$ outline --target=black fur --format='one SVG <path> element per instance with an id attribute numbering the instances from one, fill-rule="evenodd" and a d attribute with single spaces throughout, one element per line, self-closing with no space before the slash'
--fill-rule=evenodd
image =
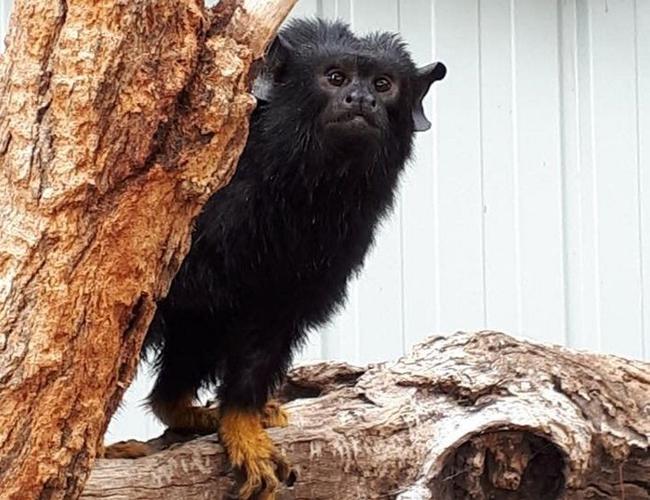
<path id="1" fill-rule="evenodd" d="M 190 251 L 171 286 L 168 296 L 161 302 L 146 339 L 146 347 L 156 351 L 157 380 L 150 397 L 153 402 L 172 402 L 208 384 L 218 383 L 221 405 L 260 409 L 287 371 L 293 351 L 304 339 L 306 329 L 323 324 L 344 301 L 347 281 L 362 265 L 379 221 L 391 207 L 399 176 L 411 152 L 415 109 L 433 81 L 444 76 L 444 66 L 439 65 L 436 75 L 417 70 L 399 37 L 384 33 L 357 38 L 345 24 L 316 21 L 296 21 L 284 30 L 269 55 L 267 93 L 252 116 L 249 139 L 232 181 L 210 199 L 197 222 Z M 365 118 L 377 127 L 342 124 L 325 125 L 326 113 L 350 119 L 344 87 L 323 90 L 323 72 L 342 63 L 364 75 L 389 75 L 399 88 L 393 99 L 375 101 L 371 90 L 364 94 L 373 107 Z"/>

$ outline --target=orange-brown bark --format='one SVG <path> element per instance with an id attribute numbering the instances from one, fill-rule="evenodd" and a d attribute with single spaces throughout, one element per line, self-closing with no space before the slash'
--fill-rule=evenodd
<path id="1" fill-rule="evenodd" d="M 247 136 L 247 119 L 254 103 L 247 91 L 252 61 L 257 59 L 296 0 L 222 0 L 216 12 L 206 10 L 200 0 L 137 0 L 126 2 L 51 0 L 16 0 L 6 50 L 0 65 L 0 335 L 0 495 L 3 499 L 74 498 L 80 491 L 109 419 L 133 375 L 140 345 L 158 299 L 165 291 L 188 247 L 191 222 L 209 195 L 229 180 Z"/>

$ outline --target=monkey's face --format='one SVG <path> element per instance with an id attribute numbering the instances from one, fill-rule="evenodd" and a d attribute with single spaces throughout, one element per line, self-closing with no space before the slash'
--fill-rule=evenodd
<path id="1" fill-rule="evenodd" d="M 262 74 L 255 80 L 254 93 L 267 107 L 264 128 L 273 138 L 293 136 L 289 144 L 312 149 L 320 154 L 324 151 L 349 151 L 350 147 L 380 150 L 388 154 L 395 152 L 404 155 L 410 148 L 413 132 L 426 130 L 431 126 L 424 113 L 423 100 L 432 83 L 443 78 L 446 71 L 443 64 L 436 63 L 420 68 L 416 67 L 400 37 L 390 33 L 374 33 L 361 37 L 355 36 L 344 23 L 334 22 L 297 20 L 284 29 L 272 44 Z"/>
<path id="2" fill-rule="evenodd" d="M 351 140 L 365 142 L 371 141 L 376 142 L 390 126 L 389 110 L 398 104 L 400 96 L 400 81 L 397 75 L 368 60 L 361 62 L 357 57 L 356 60 L 343 59 L 325 64 L 319 67 L 315 76 L 318 92 L 324 97 L 324 106 L 319 117 L 319 122 L 327 136 L 333 140 L 342 141 Z"/>

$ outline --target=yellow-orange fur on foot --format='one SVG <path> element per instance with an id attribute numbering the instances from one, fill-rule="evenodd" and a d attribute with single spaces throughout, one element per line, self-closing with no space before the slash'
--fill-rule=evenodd
<path id="1" fill-rule="evenodd" d="M 110 459 L 123 458 L 133 459 L 153 454 L 155 451 L 146 443 L 135 440 L 129 440 L 112 444 L 99 452 L 97 456 Z"/>
<path id="2" fill-rule="evenodd" d="M 245 475 L 245 480 L 239 491 L 239 495 L 242 500 L 249 499 L 253 497 L 266 500 L 274 500 L 280 483 L 288 478 L 289 468 L 285 460 L 276 450 L 272 442 L 263 428 L 262 417 L 259 413 L 234 409 L 222 410 L 219 428 L 219 433 L 222 443 L 226 449 L 231 463 L 243 471 Z"/>
<path id="3" fill-rule="evenodd" d="M 170 403 L 164 403 L 156 402 L 152 404 L 152 409 L 155 415 L 168 427 L 175 430 L 187 431 L 199 434 L 208 434 L 217 432 L 219 424 L 219 412 L 218 408 L 208 408 L 193 405 L 193 398 L 189 396 Z"/>
<path id="4" fill-rule="evenodd" d="M 279 427 L 288 427 L 289 418 L 288 414 L 277 400 L 272 400 L 267 402 L 262 412 L 262 424 L 264 428 Z"/>

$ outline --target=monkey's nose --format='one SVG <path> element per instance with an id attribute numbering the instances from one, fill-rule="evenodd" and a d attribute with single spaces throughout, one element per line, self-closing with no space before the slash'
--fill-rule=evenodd
<path id="1" fill-rule="evenodd" d="M 372 94 L 355 89 L 350 92 L 346 96 L 344 100 L 348 108 L 353 109 L 360 109 L 367 108 L 374 109 L 376 106 L 376 99 Z"/>

